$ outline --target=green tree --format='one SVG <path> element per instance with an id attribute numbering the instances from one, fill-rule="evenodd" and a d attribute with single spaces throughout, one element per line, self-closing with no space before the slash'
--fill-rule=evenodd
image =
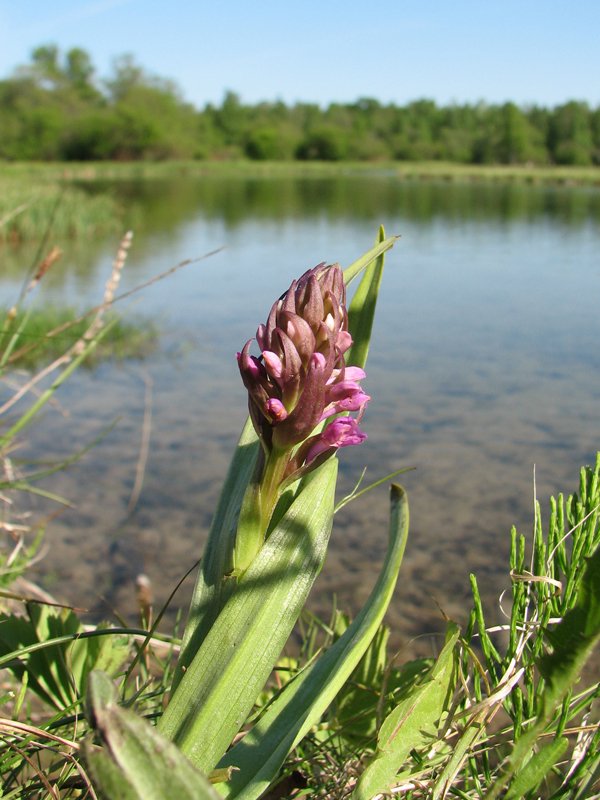
<path id="1" fill-rule="evenodd" d="M 301 160 L 313 160 L 336 161 L 343 160 L 346 156 L 348 148 L 348 143 L 343 131 L 336 127 L 331 125 L 327 126 L 324 125 L 316 128 L 307 134 L 305 138 L 300 142 L 296 151 L 296 156 Z"/>
<path id="2" fill-rule="evenodd" d="M 114 128 L 108 138 L 110 145 L 102 145 L 110 153 L 107 157 L 125 160 L 134 159 L 146 159 L 186 158 L 193 157 L 196 151 L 197 113 L 193 107 L 183 101 L 176 85 L 171 81 L 150 75 L 128 54 L 113 61 L 113 73 L 105 83 L 108 90 Z"/>
<path id="3" fill-rule="evenodd" d="M 298 140 L 293 131 L 283 125 L 278 127 L 262 127 L 252 130 L 248 136 L 245 147 L 245 152 L 248 157 L 255 160 L 285 160 L 293 157 L 298 144 Z"/>
<path id="4" fill-rule="evenodd" d="M 31 55 L 31 65 L 30 74 L 37 78 L 40 84 L 48 88 L 54 88 L 61 80 L 63 73 L 59 65 L 59 48 L 53 44 L 40 46 L 34 49 Z"/>
<path id="5" fill-rule="evenodd" d="M 550 119 L 548 144 L 551 155 L 554 161 L 559 164 L 586 166 L 592 163 L 593 141 L 590 110 L 586 103 L 571 101 L 556 108 Z"/>
<path id="6" fill-rule="evenodd" d="M 592 137 L 592 160 L 595 165 L 600 165 L 600 107 L 598 107 L 590 114 L 590 122 Z"/>
<path id="7" fill-rule="evenodd" d="M 94 86 L 94 79 L 95 69 L 92 63 L 90 55 L 84 50 L 80 48 L 72 48 L 66 53 L 64 73 L 68 83 L 77 94 L 84 100 L 93 103 L 97 103 L 101 101 L 102 97 L 101 92 Z"/>
<path id="8" fill-rule="evenodd" d="M 525 113 L 510 101 L 501 107 L 498 118 L 499 128 L 497 146 L 497 155 L 500 162 L 510 164 L 546 161 L 543 144 L 536 130 L 530 123 Z"/>
<path id="9" fill-rule="evenodd" d="M 216 112 L 215 119 L 218 127 L 222 133 L 224 144 L 229 145 L 242 145 L 247 133 L 247 109 L 242 105 L 240 97 L 235 92 L 227 91 L 222 102 L 221 106 Z"/>
<path id="10" fill-rule="evenodd" d="M 65 116 L 60 106 L 51 95 L 30 77 L 20 76 L 0 83 L 0 157 L 11 160 L 22 160 L 41 159 L 52 160 L 60 157 L 60 141 L 66 122 Z"/>

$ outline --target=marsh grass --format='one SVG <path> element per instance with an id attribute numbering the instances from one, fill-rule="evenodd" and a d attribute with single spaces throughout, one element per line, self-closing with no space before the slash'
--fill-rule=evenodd
<path id="1" fill-rule="evenodd" d="M 481 181 L 568 185 L 600 185 L 600 167 L 513 165 L 476 165 L 439 161 L 311 162 L 283 161 L 259 162 L 248 160 L 214 161 L 188 160 L 160 162 L 91 162 L 62 164 L 58 163 L 20 163 L 0 165 L 0 186 L 5 180 L 14 179 L 32 182 L 33 187 L 39 182 L 52 182 L 56 185 L 87 184 L 105 180 L 144 180 L 191 177 L 240 175 L 250 177 L 332 177 L 351 174 L 395 176 L 398 180 L 438 180 L 464 182 Z"/>
<path id="2" fill-rule="evenodd" d="M 118 202 L 107 193 L 92 193 L 67 184 L 50 181 L 42 171 L 33 176 L 21 176 L 0 174 L 0 243 L 10 242 L 15 244 L 30 241 L 41 241 L 50 228 L 56 240 L 96 236 L 118 232 L 121 226 L 120 220 L 121 214 Z"/>
<path id="3" fill-rule="evenodd" d="M 0 318 L 0 625 L 0 666 L 3 670 L 0 697 L 0 795 L 4 798 L 67 798 L 96 797 L 79 754 L 81 742 L 89 728 L 83 717 L 82 695 L 90 669 L 100 669 L 112 676 L 127 662 L 127 701 L 146 717 L 156 716 L 171 676 L 172 636 L 158 642 L 144 627 L 85 626 L 78 615 L 83 609 L 68 608 L 21 578 L 39 554 L 40 543 L 53 513 L 37 518 L 31 511 L 30 495 L 39 495 L 59 507 L 70 502 L 44 489 L 43 478 L 76 462 L 92 444 L 60 463 L 53 462 L 51 452 L 46 453 L 43 467 L 12 456 L 21 447 L 26 429 L 78 367 L 106 351 L 111 355 L 139 355 L 157 335 L 151 324 L 121 323 L 111 310 L 114 304 L 192 262 L 183 262 L 141 285 L 118 295 L 118 288 L 132 240 L 132 232 L 123 235 L 99 304 L 79 318 L 65 309 L 34 308 L 31 295 L 43 290 L 47 274 L 60 257 L 60 249 L 41 243 L 40 254 L 25 273 L 13 304 Z M 143 608 L 140 601 L 141 625 L 152 623 L 147 601 Z M 55 216 L 46 225 L 44 235 L 54 232 Z M 13 368 L 30 364 L 26 376 Z"/>
<path id="4" fill-rule="evenodd" d="M 500 796 L 518 800 L 589 800 L 600 797 L 600 691 L 598 654 L 593 652 L 600 635 L 598 599 L 600 556 L 600 452 L 594 466 L 581 469 L 578 490 L 567 496 L 551 497 L 547 520 L 536 503 L 532 534 L 525 536 L 513 529 L 507 576 L 511 588 L 494 609 L 484 609 L 475 575 L 471 577 L 473 606 L 468 623 L 457 644 L 453 688 L 437 728 L 415 736 L 406 760 L 393 762 L 387 785 L 393 796 L 419 800 L 455 797 L 465 800 L 490 800 Z M 413 716 L 426 729 L 427 710 L 419 700 L 419 690 L 427 689 L 435 658 L 403 662 L 401 653 L 391 654 L 386 647 L 390 631 L 382 626 L 362 660 L 320 722 L 288 757 L 280 777 L 283 796 L 275 790 L 264 798 L 307 796 L 340 800 L 388 797 L 380 781 L 379 793 L 361 789 L 361 775 L 395 750 Z M 279 663 L 285 685 L 323 649 L 331 646 L 347 627 L 349 621 L 337 610 L 328 624 L 313 617 L 303 629 L 300 656 Z M 404 710 L 389 741 L 382 734 L 396 707 Z"/>
<path id="5" fill-rule="evenodd" d="M 64 350 L 82 337 L 89 326 L 89 319 L 76 313 L 73 309 L 48 307 L 27 312 L 21 311 L 12 317 L 10 310 L 0 311 L 0 319 L 7 320 L 0 330 L 0 347 L 18 331 L 19 343 L 8 359 L 7 367 L 32 370 L 59 357 Z M 106 314 L 106 322 L 111 324 L 110 329 L 94 351 L 82 364 L 91 369 L 106 360 L 144 359 L 156 350 L 159 338 L 158 330 L 152 321 L 144 318 L 123 320 L 113 314 Z"/>
<path id="6" fill-rule="evenodd" d="M 54 242 L 101 240 L 104 236 L 116 233 L 126 225 L 144 233 L 187 210 L 190 201 L 185 199 L 190 187 L 206 178 L 200 197 L 208 204 L 226 202 L 231 214 L 235 213 L 234 197 L 241 204 L 246 202 L 246 194 L 230 193 L 229 184 L 234 181 L 261 179 L 266 187 L 273 181 L 306 181 L 342 178 L 380 178 L 385 180 L 385 192 L 404 183 L 419 183 L 433 191 L 440 184 L 453 184 L 460 190 L 485 191 L 486 186 L 503 186 L 505 191 L 516 190 L 523 186 L 600 186 L 600 167 L 562 167 L 465 165 L 438 161 L 420 162 L 261 162 L 238 160 L 220 162 L 198 161 L 149 162 L 23 163 L 0 164 L 0 245 L 19 245 L 42 241 L 51 229 Z M 270 200 L 272 193 L 267 192 L 257 195 L 255 206 L 257 212 L 279 213 Z M 352 201 L 362 214 L 371 212 L 377 200 L 362 193 Z M 13 272 L 17 269 L 5 254 L 6 268 Z M 165 183 L 173 194 L 164 201 Z M 349 202 L 339 197 L 336 201 L 343 209 Z M 402 213 L 419 214 L 418 209 L 402 209 Z M 161 208 L 158 218 L 152 209 Z M 138 203 L 141 194 L 146 199 Z"/>

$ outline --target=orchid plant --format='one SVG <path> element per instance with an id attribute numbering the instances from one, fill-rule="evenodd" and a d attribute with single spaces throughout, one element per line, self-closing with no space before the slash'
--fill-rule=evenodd
<path id="1" fill-rule="evenodd" d="M 380 579 L 362 613 L 331 648 L 283 690 L 267 712 L 233 750 L 230 746 L 247 720 L 305 604 L 309 591 L 322 567 L 333 522 L 338 449 L 365 441 L 360 421 L 369 397 L 361 386 L 386 251 L 395 243 L 381 230 L 375 247 L 347 269 L 322 263 L 301 275 L 275 303 L 255 334 L 260 355 L 252 355 L 253 339 L 248 340 L 237 356 L 239 371 L 248 393 L 249 419 L 240 438 L 214 517 L 191 604 L 169 702 L 158 724 L 158 736 L 173 743 L 178 753 L 202 773 L 227 778 L 216 785 L 225 796 L 259 797 L 275 776 L 287 754 L 325 710 L 362 657 L 379 626 L 394 588 L 406 542 L 408 519 L 406 496 L 400 487 L 392 486 L 390 546 Z M 90 683 L 91 715 L 101 730 L 111 695 L 97 674 Z M 107 761 L 106 752 L 88 751 L 89 766 L 101 786 Z M 364 273 L 349 307 L 346 298 L 347 284 Z M 104 726 L 104 735 L 110 739 L 110 725 Z"/>

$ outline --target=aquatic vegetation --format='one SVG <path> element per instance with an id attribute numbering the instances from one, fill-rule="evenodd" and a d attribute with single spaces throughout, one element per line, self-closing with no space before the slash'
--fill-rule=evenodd
<path id="1" fill-rule="evenodd" d="M 90 193 L 76 187 L 56 182 L 19 180 L 5 174 L 0 177 L 0 242 L 18 243 L 28 241 L 41 241 L 51 228 L 55 241 L 85 236 L 94 236 L 118 232 L 121 226 L 119 206 L 115 198 L 106 193 Z"/>
<path id="2" fill-rule="evenodd" d="M 67 346 L 78 341 L 89 327 L 89 316 L 77 314 L 73 309 L 46 307 L 12 315 L 9 310 L 0 311 L 0 318 L 6 321 L 0 331 L 5 342 L 18 332 L 19 343 L 6 361 L 6 367 L 32 370 L 60 356 Z M 106 320 L 111 328 L 95 349 L 83 363 L 84 367 L 91 368 L 107 359 L 143 359 L 157 348 L 158 332 L 151 320 L 143 319 L 126 321 L 112 314 L 108 314 Z"/>

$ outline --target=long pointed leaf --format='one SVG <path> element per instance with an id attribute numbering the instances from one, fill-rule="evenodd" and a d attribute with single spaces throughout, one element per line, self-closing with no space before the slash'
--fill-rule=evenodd
<path id="1" fill-rule="evenodd" d="M 252 476 L 259 450 L 259 442 L 249 417 L 241 435 L 224 484 L 212 522 L 204 555 L 196 583 L 184 632 L 181 652 L 174 678 L 173 689 L 179 682 L 224 604 L 228 593 L 224 575 L 230 567 L 240 509 L 246 488 Z"/>
<path id="2" fill-rule="evenodd" d="M 250 566 L 242 576 L 183 677 L 159 724 L 161 731 L 176 743 L 194 764 L 205 772 L 211 772 L 245 721 L 283 648 L 300 613 L 314 580 L 322 567 L 332 525 L 337 462 L 334 457 L 308 477 L 305 484 Z"/>
<path id="3" fill-rule="evenodd" d="M 112 683 L 104 673 L 97 671 L 90 674 L 87 702 L 89 719 L 106 747 L 98 748 L 89 741 L 84 744 L 84 751 L 88 767 L 96 789 L 108 800 L 172 800 L 214 800 L 219 796 L 206 777 L 189 762 L 172 743 L 167 740 L 148 722 L 130 710 L 118 707 Z"/>
<path id="4" fill-rule="evenodd" d="M 412 750 L 430 746 L 433 742 L 451 686 L 454 665 L 455 647 L 459 634 L 458 626 L 452 625 L 449 629 L 446 643 L 432 670 L 430 677 L 425 683 L 414 689 L 393 709 L 384 722 L 379 733 L 377 751 L 373 760 L 362 774 L 352 796 L 353 800 L 369 800 L 375 795 L 388 792 L 394 783 L 396 776 Z"/>
<path id="5" fill-rule="evenodd" d="M 344 269 L 344 278 L 346 285 L 349 285 L 359 273 L 370 265 L 373 261 L 392 247 L 398 239 L 398 236 L 393 236 L 379 242 L 372 248 L 350 265 Z"/>
<path id="6" fill-rule="evenodd" d="M 362 367 L 366 364 L 375 312 L 384 266 L 384 252 L 382 252 L 369 263 L 352 299 L 348 312 L 348 325 L 353 337 L 353 344 L 346 356 L 346 364 Z M 386 242 L 383 226 L 379 228 L 378 243 L 380 245 Z"/>
<path id="7" fill-rule="evenodd" d="M 383 569 L 367 603 L 340 639 L 322 656 L 286 686 L 256 725 L 221 761 L 220 766 L 236 766 L 231 781 L 218 787 L 225 796 L 251 800 L 258 798 L 276 776 L 286 756 L 318 720 L 358 664 L 378 629 L 392 596 L 401 564 L 407 539 L 409 518 L 406 494 L 400 486 L 392 485 L 391 492 L 390 540 Z"/>

